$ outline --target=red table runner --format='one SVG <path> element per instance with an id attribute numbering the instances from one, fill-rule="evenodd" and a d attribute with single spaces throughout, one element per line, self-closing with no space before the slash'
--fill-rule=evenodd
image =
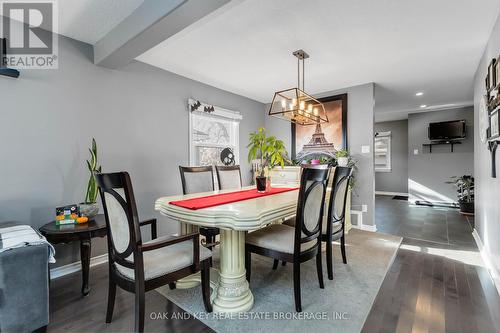
<path id="1" fill-rule="evenodd" d="M 296 190 L 299 188 L 271 188 L 263 193 L 259 193 L 256 189 L 244 190 L 234 192 L 218 194 L 177 201 L 171 201 L 170 204 L 189 209 L 194 210 L 206 208 L 241 201 L 261 197 L 285 192 L 290 191 Z"/>

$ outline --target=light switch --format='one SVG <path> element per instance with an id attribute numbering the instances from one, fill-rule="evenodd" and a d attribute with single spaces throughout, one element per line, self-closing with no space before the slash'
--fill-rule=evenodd
<path id="1" fill-rule="evenodd" d="M 414 155 L 418 155 L 419 154 L 419 150 L 418 149 L 414 149 L 413 151 Z"/>
<path id="2" fill-rule="evenodd" d="M 370 152 L 370 146 L 368 145 L 362 145 L 361 148 L 363 154 L 371 153 Z"/>

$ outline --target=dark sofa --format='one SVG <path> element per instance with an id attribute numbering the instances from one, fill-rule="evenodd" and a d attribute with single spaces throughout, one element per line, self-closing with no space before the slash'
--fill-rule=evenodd
<path id="1" fill-rule="evenodd" d="M 13 332 L 17 333 L 37 331 L 43 331 L 48 324 L 49 320 L 49 312 L 48 295 L 49 291 L 48 268 L 48 245 L 37 245 L 18 248 L 6 251 L 0 254 L 0 333 L 7 333 Z M 1 227 L 7 226 L 2 223 Z"/>

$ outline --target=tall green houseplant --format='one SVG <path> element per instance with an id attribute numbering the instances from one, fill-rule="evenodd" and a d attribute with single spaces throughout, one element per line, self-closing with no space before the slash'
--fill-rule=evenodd
<path id="1" fill-rule="evenodd" d="M 278 139 L 274 136 L 267 136 L 266 131 L 264 127 L 260 127 L 256 132 L 250 133 L 249 138 L 249 143 L 247 147 L 249 149 L 248 158 L 249 162 L 259 158 L 261 167 L 259 171 L 259 177 L 265 177 L 265 168 L 271 169 L 279 165 L 284 168 L 287 153 L 284 142 Z"/>
<path id="2" fill-rule="evenodd" d="M 92 204 L 97 202 L 98 189 L 94 173 L 96 172 L 101 173 L 101 166 L 98 166 L 97 151 L 97 147 L 95 139 L 93 137 L 92 142 L 92 147 L 88 149 L 91 155 L 90 161 L 86 160 L 89 172 L 90 172 L 85 200 L 85 204 Z"/>

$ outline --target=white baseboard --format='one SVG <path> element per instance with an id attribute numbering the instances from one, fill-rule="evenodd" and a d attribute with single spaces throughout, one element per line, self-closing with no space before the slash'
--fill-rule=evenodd
<path id="1" fill-rule="evenodd" d="M 362 228 L 362 230 L 374 232 L 378 231 L 377 230 L 376 225 L 363 225 Z"/>
<path id="2" fill-rule="evenodd" d="M 356 225 L 352 225 L 352 228 L 358 229 L 366 231 L 375 232 L 377 231 L 377 229 L 375 225 L 362 225 L 360 226 Z"/>
<path id="3" fill-rule="evenodd" d="M 357 217 L 357 225 L 351 224 L 352 227 L 357 229 L 369 231 L 376 232 L 377 230 L 375 225 L 367 225 L 363 224 L 363 212 L 361 211 L 356 210 L 352 210 L 350 211 L 351 215 L 356 215 Z"/>
<path id="4" fill-rule="evenodd" d="M 495 267 L 492 263 L 489 255 L 484 247 L 484 245 L 475 228 L 474 229 L 472 233 L 472 234 L 480 252 L 482 258 L 493 282 L 496 288 L 499 295 L 500 295 L 500 272 L 497 271 Z"/>
<path id="5" fill-rule="evenodd" d="M 81 261 L 77 261 L 66 265 L 54 268 L 50 270 L 50 276 L 51 280 L 70 274 L 81 270 Z M 90 258 L 90 268 L 107 262 L 108 260 L 108 253 Z"/>
<path id="6" fill-rule="evenodd" d="M 378 195 L 395 196 L 404 196 L 408 197 L 409 196 L 408 193 L 396 192 L 377 191 L 376 192 L 375 190 L 375 194 Z"/>

